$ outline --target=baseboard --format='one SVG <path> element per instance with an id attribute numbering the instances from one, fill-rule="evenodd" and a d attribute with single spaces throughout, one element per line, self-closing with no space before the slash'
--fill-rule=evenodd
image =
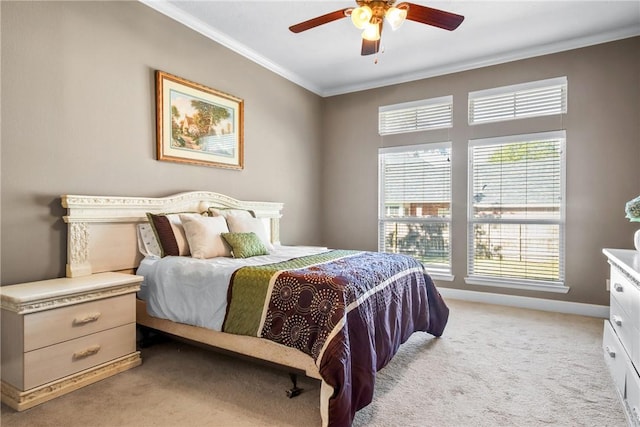
<path id="1" fill-rule="evenodd" d="M 508 306 L 538 310 L 571 314 L 602 318 L 609 318 L 609 306 L 570 302 L 528 297 L 491 293 L 473 291 L 456 289 L 441 287 L 437 287 L 443 297 L 448 298 L 476 302 Z"/>

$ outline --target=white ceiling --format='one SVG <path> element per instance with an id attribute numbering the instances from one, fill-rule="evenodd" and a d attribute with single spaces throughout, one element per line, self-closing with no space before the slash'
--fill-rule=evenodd
<path id="1" fill-rule="evenodd" d="M 640 35 L 640 0 L 601 1 L 585 0 L 554 1 L 418 0 L 414 3 L 464 15 L 465 19 L 458 29 L 451 32 L 408 20 L 394 33 L 388 26 L 383 33 L 379 55 L 360 56 L 361 35 L 347 17 L 297 34 L 288 31 L 289 26 L 320 15 L 356 5 L 354 0 L 333 1 L 317 0 L 293 1 L 229 1 L 141 0 L 141 2 L 321 96 L 329 96 L 446 74 Z"/>

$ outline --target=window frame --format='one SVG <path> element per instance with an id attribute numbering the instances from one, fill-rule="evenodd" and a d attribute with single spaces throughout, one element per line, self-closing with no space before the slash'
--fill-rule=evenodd
<path id="1" fill-rule="evenodd" d="M 377 247 L 379 252 L 385 252 L 382 242 L 386 236 L 384 232 L 386 222 L 419 224 L 423 223 L 432 224 L 440 224 L 444 223 L 448 225 L 448 250 L 447 259 L 448 263 L 447 267 L 437 267 L 433 265 L 423 264 L 428 273 L 433 279 L 447 281 L 454 281 L 452 265 L 452 212 L 453 194 L 452 182 L 453 178 L 452 155 L 452 141 L 441 142 L 427 143 L 414 145 L 400 146 L 379 148 L 378 153 L 378 239 Z M 449 213 L 448 217 L 427 217 L 423 218 L 413 217 L 391 217 L 387 215 L 387 207 L 385 204 L 385 192 L 384 155 L 391 153 L 406 153 L 442 149 L 448 149 L 449 163 Z"/>
<path id="2" fill-rule="evenodd" d="M 378 107 L 378 134 L 382 136 L 441 129 L 452 128 L 453 124 L 453 95 L 447 95 L 439 97 L 420 100 L 382 106 Z M 440 107 L 448 108 L 448 118 L 440 124 L 431 126 L 411 126 L 388 128 L 383 126 L 384 115 L 396 113 L 401 114 L 404 110 L 408 115 L 403 119 L 410 120 L 409 116 L 418 114 L 419 110 L 424 110 L 437 109 Z"/>
<path id="3" fill-rule="evenodd" d="M 567 114 L 568 105 L 568 80 L 566 76 L 559 77 L 506 86 L 474 91 L 468 93 L 468 124 L 472 126 L 538 117 L 553 115 Z M 549 91 L 556 89 L 560 87 L 560 92 L 559 99 L 552 98 L 554 101 L 560 103 L 560 111 L 554 110 L 553 111 L 541 110 L 537 112 L 518 114 L 518 108 L 531 108 L 531 99 L 526 96 L 534 92 Z M 510 98 L 512 98 L 512 115 L 504 114 L 495 118 L 488 118 L 481 120 L 476 120 L 478 102 L 485 102 L 492 107 L 497 114 L 499 110 L 497 103 L 507 104 Z M 540 107 L 547 105 L 538 98 L 533 105 Z"/>
<path id="4" fill-rule="evenodd" d="M 565 270 L 566 258 L 565 254 L 566 240 L 566 130 L 513 135 L 469 140 L 468 170 L 467 223 L 467 270 L 465 280 L 466 284 L 480 285 L 521 289 L 566 293 L 570 290 L 565 281 Z M 473 211 L 474 183 L 473 147 L 483 145 L 496 145 L 529 142 L 533 142 L 537 140 L 549 140 L 556 139 L 560 140 L 559 190 L 561 199 L 559 215 L 559 219 L 555 220 L 551 219 L 475 219 Z M 503 278 L 496 276 L 471 274 L 475 251 L 473 235 L 475 223 L 518 224 L 544 225 L 557 224 L 559 228 L 558 238 L 559 252 L 559 281 L 553 281 L 530 279 Z"/>

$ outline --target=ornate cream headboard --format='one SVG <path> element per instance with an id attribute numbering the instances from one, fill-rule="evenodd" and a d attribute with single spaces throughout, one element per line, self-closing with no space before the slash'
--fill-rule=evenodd
<path id="1" fill-rule="evenodd" d="M 282 215 L 283 203 L 242 201 L 217 193 L 202 191 L 180 193 L 162 198 L 124 197 L 76 195 L 61 195 L 62 206 L 68 210 L 64 220 L 68 225 L 66 277 L 82 276 L 100 272 L 126 270 L 136 268 L 142 257 L 137 248 L 136 224 L 147 222 L 146 213 L 195 212 L 202 212 L 210 208 L 227 208 L 251 210 L 257 218 L 263 219 L 271 241 L 279 244 L 279 220 Z"/>

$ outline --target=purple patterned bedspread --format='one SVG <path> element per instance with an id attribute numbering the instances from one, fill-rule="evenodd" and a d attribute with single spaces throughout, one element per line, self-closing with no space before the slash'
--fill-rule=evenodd
<path id="1" fill-rule="evenodd" d="M 325 382 L 334 388 L 334 393 L 329 402 L 328 426 L 351 426 L 356 411 L 371 403 L 376 373 L 388 363 L 401 345 L 416 331 L 423 331 L 438 337 L 442 334 L 448 319 L 449 310 L 432 281 L 420 263 L 411 257 L 389 253 L 341 251 L 346 254 L 339 259 L 299 269 L 280 272 L 274 284 L 261 336 L 288 346 L 297 348 L 313 357 Z"/>

